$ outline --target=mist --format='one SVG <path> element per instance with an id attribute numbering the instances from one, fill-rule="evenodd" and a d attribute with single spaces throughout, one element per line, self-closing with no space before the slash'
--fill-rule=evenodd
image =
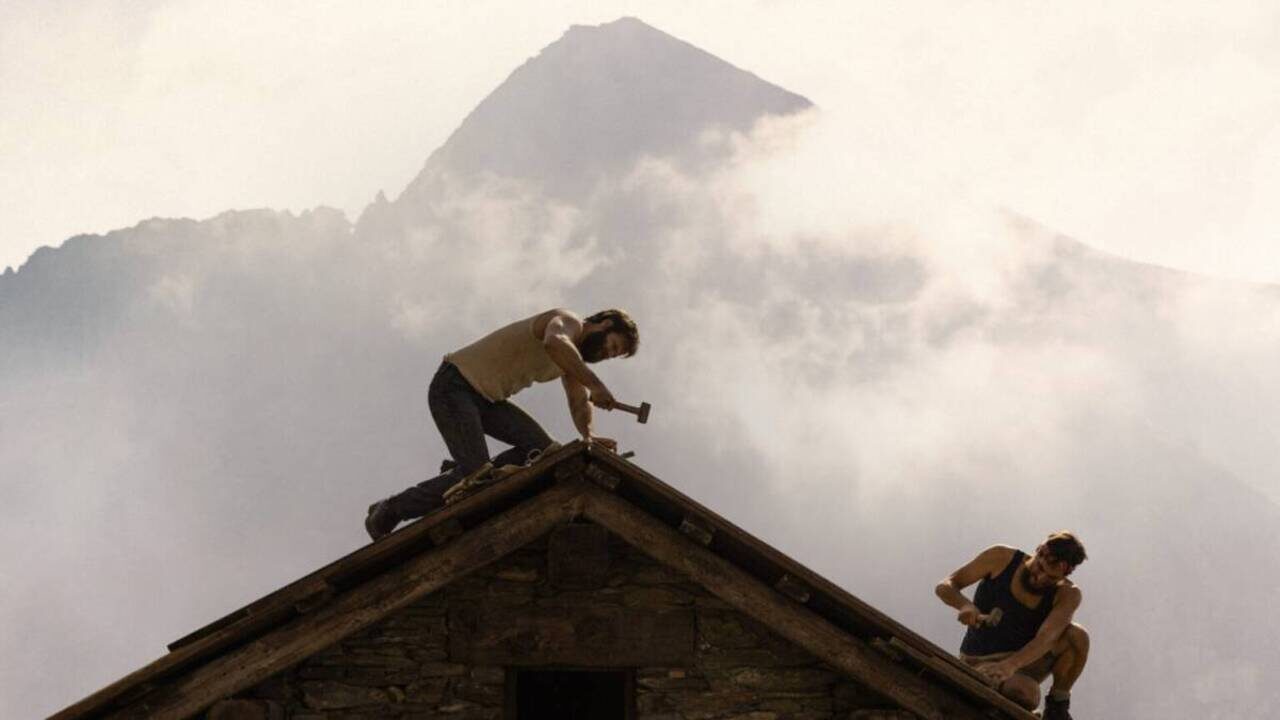
<path id="1" fill-rule="evenodd" d="M 1077 531 L 1091 557 L 1075 574 L 1086 600 L 1076 619 L 1093 632 L 1093 656 L 1073 695 L 1081 716 L 1223 718 L 1261 716 L 1280 699 L 1264 679 L 1280 668 L 1280 633 L 1263 623 L 1279 584 L 1276 464 L 1280 385 L 1272 371 L 1280 327 L 1280 287 L 1216 280 L 1118 259 L 1057 233 L 965 184 L 954 168 L 888 142 L 854 113 L 817 107 L 745 125 L 706 124 L 670 152 L 643 151 L 584 180 L 576 164 L 512 175 L 456 166 L 441 152 L 398 199 L 378 198 L 355 223 L 336 210 L 228 212 L 202 221 L 158 219 L 40 251 L 17 273 L 0 278 L 0 327 L 10 338 L 0 355 L 0 467 L 4 468 L 0 612 L 5 647 L 0 715 L 25 717 L 55 711 L 162 654 L 165 644 L 367 542 L 362 525 L 366 505 L 429 475 L 445 452 L 426 410 L 426 386 L 442 355 L 511 320 L 550 308 L 627 308 L 640 325 L 641 352 L 598 368 L 619 400 L 654 405 L 649 425 L 601 412 L 596 425 L 649 471 L 952 651 L 962 630 L 931 592 L 935 582 L 992 543 L 1031 548 L 1055 529 Z M 554 382 L 515 397 L 561 441 L 574 437 L 563 394 Z"/>

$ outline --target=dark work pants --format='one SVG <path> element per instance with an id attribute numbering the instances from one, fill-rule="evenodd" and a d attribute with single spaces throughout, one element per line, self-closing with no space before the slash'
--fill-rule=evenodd
<path id="1" fill-rule="evenodd" d="M 441 364 L 429 386 L 428 403 L 431 414 L 456 466 L 449 471 L 406 489 L 388 500 L 391 509 L 401 521 L 420 517 L 444 505 L 443 494 L 450 487 L 491 460 L 485 439 L 486 434 L 512 446 L 492 459 L 495 468 L 508 464 L 523 465 L 531 451 L 545 449 L 553 440 L 534 419 L 517 406 L 507 401 L 492 402 L 476 391 L 455 366 L 446 361 Z"/>

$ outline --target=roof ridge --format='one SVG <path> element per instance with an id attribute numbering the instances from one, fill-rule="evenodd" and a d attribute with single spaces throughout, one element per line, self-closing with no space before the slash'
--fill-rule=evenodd
<path id="1" fill-rule="evenodd" d="M 787 622 L 787 639 L 924 717 L 981 717 L 972 702 L 1018 720 L 1035 717 L 996 693 L 953 656 L 846 591 L 623 458 L 599 446 L 575 440 L 507 478 L 338 559 L 170 644 L 171 652 L 51 717 L 66 720 L 137 709 L 150 716 L 164 709 L 173 718 L 200 711 L 209 692 L 223 697 L 262 679 L 257 674 L 279 670 L 360 629 L 483 564 L 491 563 L 562 522 L 582 515 L 696 581 L 714 595 L 728 592 L 706 576 L 709 567 L 734 581 L 737 610 L 756 617 L 768 610 Z M 658 546 L 667 548 L 665 560 L 654 554 Z M 690 567 L 683 556 L 700 559 Z"/>

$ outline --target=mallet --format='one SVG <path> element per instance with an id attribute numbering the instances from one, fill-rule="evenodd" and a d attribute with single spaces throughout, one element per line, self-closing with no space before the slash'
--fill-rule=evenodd
<path id="1" fill-rule="evenodd" d="M 1000 607 L 994 607 L 989 614 L 980 615 L 977 621 L 977 626 L 993 627 L 999 625 L 1002 618 L 1003 612 Z"/>
<path id="2" fill-rule="evenodd" d="M 615 401 L 613 404 L 613 408 L 622 410 L 636 415 L 639 423 L 643 424 L 647 423 L 651 407 L 649 403 L 643 401 L 639 408 Z"/>

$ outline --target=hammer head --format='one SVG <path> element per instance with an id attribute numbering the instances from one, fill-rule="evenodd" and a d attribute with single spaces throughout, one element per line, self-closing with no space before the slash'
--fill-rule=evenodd
<path id="1" fill-rule="evenodd" d="M 651 407 L 649 403 L 643 401 L 637 414 L 638 422 L 642 424 L 647 423 Z"/>
<path id="2" fill-rule="evenodd" d="M 987 614 L 980 617 L 980 624 L 984 625 L 988 627 L 993 627 L 999 625 L 1002 619 L 1003 613 L 1002 609 L 999 607 L 995 607 Z"/>

